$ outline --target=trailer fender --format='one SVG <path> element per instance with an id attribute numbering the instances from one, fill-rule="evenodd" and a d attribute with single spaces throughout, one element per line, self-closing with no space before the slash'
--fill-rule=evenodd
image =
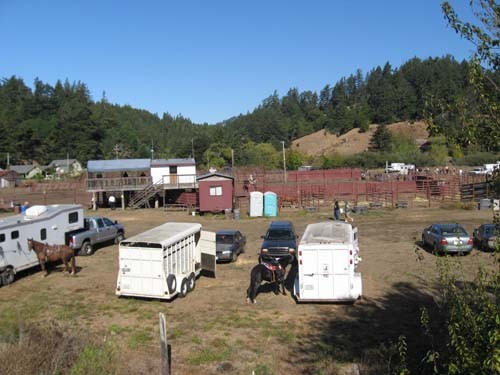
<path id="1" fill-rule="evenodd" d="M 170 294 L 176 293 L 175 292 L 177 288 L 177 281 L 175 275 L 171 274 L 167 276 L 167 285 L 169 293 Z"/>

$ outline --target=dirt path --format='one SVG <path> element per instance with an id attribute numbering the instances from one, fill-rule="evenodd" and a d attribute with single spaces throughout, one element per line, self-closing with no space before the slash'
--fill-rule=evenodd
<path id="1" fill-rule="evenodd" d="M 362 260 L 363 289 L 364 299 L 352 305 L 316 304 L 296 304 L 290 295 L 259 294 L 257 305 L 245 304 L 245 294 L 249 279 L 249 271 L 256 263 L 262 235 L 271 220 L 262 218 L 233 221 L 214 216 L 194 217 L 181 213 L 166 213 L 160 210 L 114 211 L 102 210 L 98 212 L 125 224 L 128 237 L 168 221 L 201 222 L 206 230 L 239 229 L 247 236 L 247 248 L 236 263 L 218 265 L 217 279 L 199 278 L 195 290 L 184 299 L 176 299 L 170 303 L 151 300 L 119 298 L 114 295 L 118 264 L 117 245 L 100 248 L 92 257 L 77 257 L 78 275 L 73 278 L 62 274 L 59 266 L 48 278 L 42 278 L 40 272 L 25 273 L 14 284 L 0 289 L 0 321 L 20 318 L 37 322 L 52 319 L 75 325 L 84 333 L 88 332 L 116 343 L 121 349 L 122 373 L 137 374 L 158 371 L 158 311 L 167 315 L 168 334 L 172 348 L 174 374 L 214 374 L 224 372 L 234 374 L 249 374 L 254 370 L 259 374 L 302 374 L 333 373 L 345 364 L 365 358 L 382 344 L 396 339 L 401 333 L 418 331 L 419 307 L 432 302 L 437 272 L 435 255 L 416 249 L 415 241 L 420 238 L 421 230 L 432 222 L 461 222 L 470 233 L 477 224 L 489 221 L 491 213 L 482 211 L 427 209 L 374 211 L 355 218 L 359 233 Z M 480 265 L 489 264 L 491 255 L 475 251 L 471 255 L 452 259 L 462 266 L 465 273 L 472 278 Z M 308 223 L 329 219 L 329 213 L 301 214 L 283 212 L 280 219 L 292 219 L 300 236 Z"/>

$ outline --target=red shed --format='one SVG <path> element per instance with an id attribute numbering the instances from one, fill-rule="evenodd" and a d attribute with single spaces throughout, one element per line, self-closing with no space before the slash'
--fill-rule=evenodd
<path id="1" fill-rule="evenodd" d="M 214 173 L 210 173 L 197 177 L 199 192 L 199 208 L 200 212 L 220 212 L 228 209 L 233 210 L 233 195 L 234 181 L 233 177 L 216 172 Z"/>

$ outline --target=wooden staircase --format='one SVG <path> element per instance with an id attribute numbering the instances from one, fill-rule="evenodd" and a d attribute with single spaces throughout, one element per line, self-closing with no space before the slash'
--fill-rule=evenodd
<path id="1" fill-rule="evenodd" d="M 152 183 L 148 185 L 142 190 L 138 191 L 133 195 L 131 197 L 128 203 L 128 208 L 138 209 L 143 206 L 149 208 L 149 200 L 162 189 L 162 185 L 157 183 Z"/>

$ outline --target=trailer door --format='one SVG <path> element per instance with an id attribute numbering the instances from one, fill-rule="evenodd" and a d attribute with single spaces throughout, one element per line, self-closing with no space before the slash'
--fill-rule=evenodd
<path id="1" fill-rule="evenodd" d="M 216 277 L 216 232 L 201 231 L 200 239 L 201 263 L 201 269 L 203 272 L 205 274 L 212 277 Z"/>
<path id="2" fill-rule="evenodd" d="M 335 255 L 336 251 L 327 250 L 323 249 L 318 251 L 317 268 L 318 296 L 319 299 L 330 299 L 333 297 L 334 289 L 334 282 L 335 260 Z"/>
<path id="3" fill-rule="evenodd" d="M 332 252 L 333 256 L 333 294 L 335 299 L 349 299 L 350 294 L 349 281 L 349 273 L 350 269 L 349 258 L 349 249 L 343 250 L 337 250 Z"/>
<path id="4" fill-rule="evenodd" d="M 160 245 L 157 247 L 134 247 L 120 246 L 119 251 L 119 263 L 120 285 L 122 295 L 131 295 L 149 297 L 164 297 L 165 293 L 163 283 L 163 250 Z"/>

